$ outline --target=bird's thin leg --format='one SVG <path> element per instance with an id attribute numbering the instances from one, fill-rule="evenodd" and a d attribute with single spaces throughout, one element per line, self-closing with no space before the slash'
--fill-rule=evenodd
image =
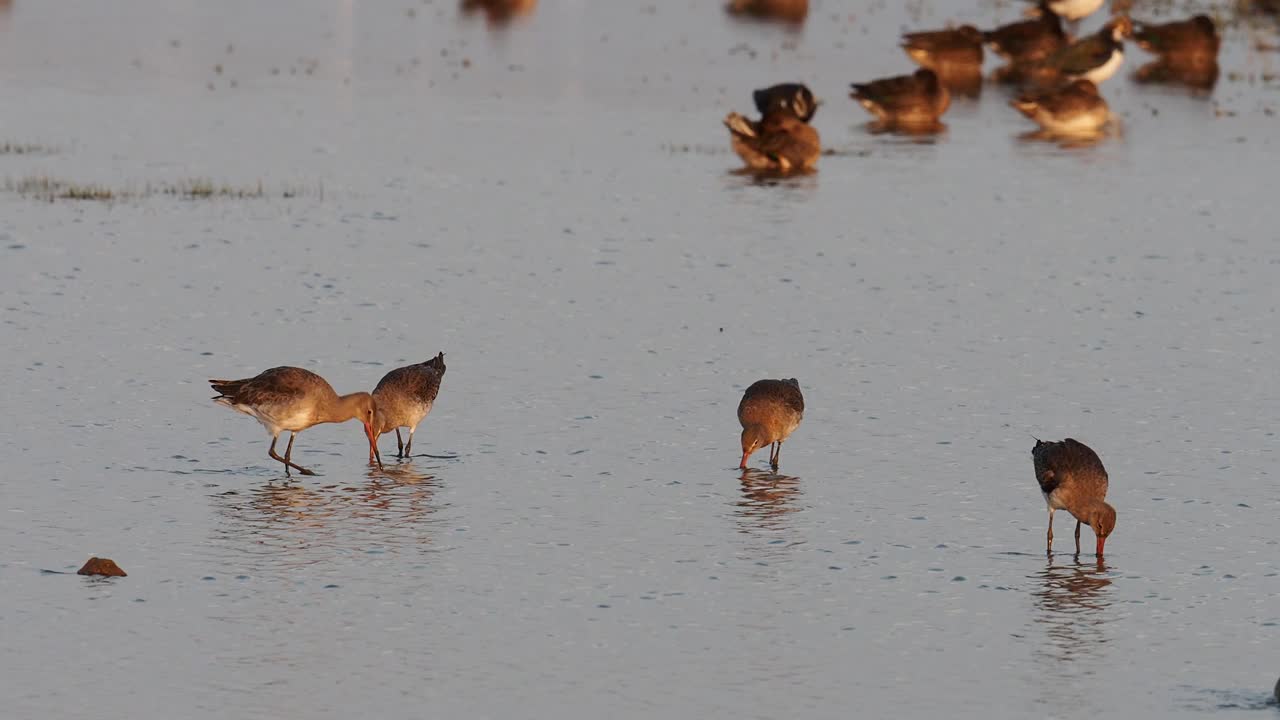
<path id="1" fill-rule="evenodd" d="M 395 431 L 396 433 L 398 450 L 397 451 L 397 458 L 402 458 L 406 455 L 404 454 L 405 449 L 399 427 L 397 427 Z"/>
<path id="2" fill-rule="evenodd" d="M 285 464 L 286 476 L 290 476 L 289 467 L 289 463 L 286 459 L 281 457 L 276 453 L 275 449 L 278 439 L 278 435 L 274 435 L 269 450 L 269 456 L 274 459 Z"/>
<path id="3" fill-rule="evenodd" d="M 411 453 L 411 447 L 415 430 L 417 428 L 410 426 L 408 434 L 408 440 L 405 445 L 404 454 L 405 457 L 410 457 Z"/>
<path id="4" fill-rule="evenodd" d="M 1053 520 L 1054 510 L 1051 506 L 1048 511 L 1049 521 L 1047 535 L 1047 554 L 1051 555 L 1052 551 L 1053 531 Z"/>
<path id="5" fill-rule="evenodd" d="M 1077 522 L 1074 534 L 1075 539 L 1076 555 L 1079 555 L 1080 551 L 1081 522 L 1078 519 Z"/>
<path id="6" fill-rule="evenodd" d="M 770 460 L 771 467 L 775 472 L 778 470 L 780 458 L 781 441 L 777 441 L 774 445 Z"/>
<path id="7" fill-rule="evenodd" d="M 316 475 L 313 471 L 291 462 L 291 452 L 293 443 L 296 436 L 296 432 L 291 431 L 291 435 L 288 443 L 283 461 L 286 465 L 286 473 L 290 466 L 298 470 L 302 475 L 311 476 Z"/>

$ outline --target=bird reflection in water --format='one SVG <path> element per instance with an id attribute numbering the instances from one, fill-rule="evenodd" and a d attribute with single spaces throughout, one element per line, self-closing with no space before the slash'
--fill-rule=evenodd
<path id="1" fill-rule="evenodd" d="M 461 0 L 461 10 L 464 15 L 471 15 L 477 12 L 481 12 L 485 14 L 488 25 L 492 28 L 504 27 L 510 24 L 513 20 L 531 14 L 536 8 L 538 0 Z"/>
<path id="2" fill-rule="evenodd" d="M 916 124 L 907 124 L 879 121 L 870 121 L 863 126 L 869 134 L 880 136 L 891 136 L 905 144 L 924 145 L 935 145 L 947 131 L 947 125 L 939 121 Z"/>
<path id="3" fill-rule="evenodd" d="M 1029 578 L 1037 585 L 1031 592 L 1036 608 L 1033 623 L 1044 631 L 1044 641 L 1039 644 L 1038 657 L 1049 661 L 1053 674 L 1070 673 L 1071 664 L 1077 664 L 1081 674 L 1088 674 L 1099 664 L 1095 661 L 1105 649 L 1109 640 L 1106 625 L 1111 616 L 1108 611 L 1112 603 L 1111 580 L 1104 560 L 1099 557 L 1095 563 L 1072 562 L 1056 564 L 1051 557 L 1045 569 Z"/>
<path id="4" fill-rule="evenodd" d="M 1028 147 L 1039 145 L 1055 145 L 1058 149 L 1070 151 L 1097 147 L 1105 141 L 1112 139 L 1124 139 L 1124 125 L 1119 117 L 1112 114 L 1107 124 L 1095 130 L 1083 130 L 1076 132 L 1061 132 L 1045 128 L 1041 128 L 1015 135 L 1017 142 Z"/>
<path id="5" fill-rule="evenodd" d="M 805 21 L 809 8 L 808 0 L 729 0 L 724 10 L 730 15 L 737 18 L 781 23 L 797 30 Z"/>
<path id="6" fill-rule="evenodd" d="M 729 187 L 743 187 L 747 186 L 764 187 L 777 187 L 782 188 L 794 198 L 806 196 L 818 187 L 816 171 L 788 173 L 766 170 L 757 170 L 749 168 L 735 168 L 725 173 L 730 179 Z"/>
<path id="7" fill-rule="evenodd" d="M 214 544 L 231 552 L 237 565 L 244 562 L 243 555 L 252 557 L 261 571 L 321 563 L 374 549 L 390 554 L 431 545 L 440 508 L 433 499 L 440 482 L 435 477 L 407 462 L 372 471 L 354 482 L 322 485 L 289 482 L 268 484 L 242 490 L 234 490 L 213 496 L 220 521 L 214 528 Z"/>
<path id="8" fill-rule="evenodd" d="M 436 510 L 430 501 L 438 485 L 435 477 L 415 467 L 412 462 L 401 462 L 381 469 L 371 468 L 367 471 L 368 482 L 357 490 L 362 500 L 353 514 L 357 516 L 397 523 L 420 519 Z"/>
<path id="9" fill-rule="evenodd" d="M 734 514 L 741 534 L 767 540 L 767 550 L 764 555 L 778 555 L 780 551 L 794 547 L 802 543 L 791 536 L 795 529 L 789 517 L 801 509 L 797 502 L 801 494 L 800 479 L 759 469 L 747 469 L 741 473 L 741 495 L 734 503 Z"/>
<path id="10" fill-rule="evenodd" d="M 1135 81 L 1142 84 L 1153 84 L 1188 88 L 1200 94 L 1207 94 L 1216 84 L 1219 74 L 1219 67 L 1216 60 L 1200 61 L 1184 61 L 1171 57 L 1150 62 L 1140 67 L 1132 76 Z"/>

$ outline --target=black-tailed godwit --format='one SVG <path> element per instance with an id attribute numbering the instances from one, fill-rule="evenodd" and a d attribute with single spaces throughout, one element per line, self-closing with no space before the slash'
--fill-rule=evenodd
<path id="1" fill-rule="evenodd" d="M 1080 529 L 1082 523 L 1089 523 L 1097 538 L 1096 553 L 1098 557 L 1103 557 L 1105 540 L 1114 529 L 1116 522 L 1116 511 L 1105 500 L 1108 487 L 1108 475 L 1097 454 L 1085 444 L 1071 438 L 1058 442 L 1037 441 L 1032 453 L 1036 476 L 1048 507 L 1049 523 L 1047 538 L 1047 551 L 1051 553 L 1053 537 L 1053 515 L 1056 509 L 1065 509 L 1078 520 L 1075 530 L 1076 554 L 1080 553 Z"/>
<path id="2" fill-rule="evenodd" d="M 421 363 L 398 368 L 387 373 L 379 382 L 372 394 L 376 405 L 374 432 L 376 438 L 394 429 L 397 437 L 397 457 L 409 457 L 416 427 L 429 413 L 438 394 L 441 382 L 446 369 L 442 352 L 435 357 Z M 400 427 L 408 427 L 408 443 L 402 440 Z"/>
<path id="3" fill-rule="evenodd" d="M 212 399 L 216 402 L 253 417 L 263 424 L 273 439 L 268 452 L 270 457 L 284 464 L 287 476 L 291 467 L 304 475 L 315 475 L 312 471 L 291 462 L 291 451 L 296 434 L 314 425 L 322 423 L 342 423 L 354 418 L 359 419 L 364 426 L 373 458 L 382 467 L 376 448 L 376 436 L 373 431 L 375 405 L 372 396 L 365 391 L 339 396 L 325 379 L 303 368 L 283 366 L 267 370 L 254 377 L 236 380 L 210 380 L 211 387 L 220 394 Z M 279 434 L 287 429 L 291 435 L 283 458 L 274 451 Z"/>
<path id="4" fill-rule="evenodd" d="M 804 401 L 797 380 L 793 378 L 784 380 L 766 379 L 755 382 L 746 390 L 738 408 L 738 417 L 743 428 L 741 436 L 742 457 L 739 469 L 746 469 L 749 456 L 756 450 L 767 445 L 771 445 L 770 464 L 775 473 L 778 469 L 781 443 L 799 426 L 803 415 Z"/>

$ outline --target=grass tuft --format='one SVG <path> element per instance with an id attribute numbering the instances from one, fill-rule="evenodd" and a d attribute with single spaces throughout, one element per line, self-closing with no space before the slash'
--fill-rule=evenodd
<path id="1" fill-rule="evenodd" d="M 312 188 L 286 185 L 277 191 L 268 191 L 260 179 L 255 185 L 239 186 L 224 183 L 220 184 L 206 178 L 191 178 L 174 182 L 148 183 L 139 190 L 134 188 L 114 188 L 106 185 L 69 182 L 45 176 L 28 176 L 16 180 L 9 178 L 3 184 L 3 191 L 51 202 L 58 200 L 92 200 L 104 202 L 145 199 L 160 196 L 191 200 L 236 199 L 258 199 L 273 198 L 290 199 L 309 195 L 324 200 L 324 190 L 322 184 Z"/>
<path id="2" fill-rule="evenodd" d="M 51 155 L 56 153 L 57 149 L 53 147 L 45 145 L 30 143 L 21 143 L 5 142 L 0 144 L 0 155 Z"/>

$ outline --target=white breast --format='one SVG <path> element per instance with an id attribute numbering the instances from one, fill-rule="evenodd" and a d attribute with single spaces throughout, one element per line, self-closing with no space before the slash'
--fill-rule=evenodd
<path id="1" fill-rule="evenodd" d="M 1080 76 L 1097 84 L 1101 83 L 1115 74 L 1124 61 L 1123 52 L 1117 49 L 1112 54 L 1104 64 L 1089 71 Z"/>

